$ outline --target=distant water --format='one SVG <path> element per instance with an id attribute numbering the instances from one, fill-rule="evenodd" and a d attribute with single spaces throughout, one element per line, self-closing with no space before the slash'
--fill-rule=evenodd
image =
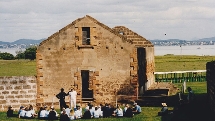
<path id="1" fill-rule="evenodd" d="M 181 55 L 197 55 L 202 56 L 206 55 L 215 56 L 215 45 L 203 45 L 197 46 L 199 45 L 194 45 L 192 46 L 180 46 L 182 47 L 178 46 L 155 46 L 155 55 L 164 55 L 168 54 Z M 21 51 L 25 51 L 25 49 L 14 48 L 2 49 L 0 47 L 0 52 L 6 52 L 10 53 L 14 55 L 16 55 L 16 51 L 23 50 Z"/>
<path id="2" fill-rule="evenodd" d="M 0 48 L 0 51 L 1 53 L 5 52 L 13 54 L 15 56 L 17 51 L 23 51 L 24 53 L 25 49 L 14 48 L 10 48 L 4 49 Z"/>
<path id="3" fill-rule="evenodd" d="M 202 56 L 206 55 L 215 56 L 215 45 L 195 45 L 191 46 L 180 46 L 182 47 L 178 46 L 155 46 L 155 55 L 164 55 L 168 54 L 181 55 L 195 55 Z"/>

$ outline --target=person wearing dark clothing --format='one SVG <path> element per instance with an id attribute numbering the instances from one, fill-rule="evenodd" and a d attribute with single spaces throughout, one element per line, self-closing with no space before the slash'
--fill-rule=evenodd
<path id="1" fill-rule="evenodd" d="M 50 120 L 57 120 L 58 118 L 56 116 L 56 112 L 53 107 L 52 109 L 49 113 L 48 118 Z"/>
<path id="2" fill-rule="evenodd" d="M 64 109 L 63 112 L 60 116 L 60 121 L 70 121 L 70 119 L 66 113 L 66 111 Z"/>
<path id="3" fill-rule="evenodd" d="M 13 117 L 14 116 L 12 107 L 10 106 L 9 105 L 7 113 L 7 117 Z"/>
<path id="4" fill-rule="evenodd" d="M 91 119 L 92 115 L 91 117 L 91 113 L 88 108 L 87 110 L 86 108 L 86 110 L 83 116 L 83 119 Z"/>
<path id="5" fill-rule="evenodd" d="M 133 117 L 133 113 L 131 108 L 128 104 L 126 105 L 127 109 L 126 108 L 125 112 L 124 116 L 127 117 Z"/>
<path id="6" fill-rule="evenodd" d="M 56 96 L 59 100 L 60 104 L 60 108 L 62 112 L 62 109 L 66 107 L 65 98 L 65 96 L 69 95 L 65 93 L 63 88 L 61 88 L 61 92 L 56 95 Z"/>
<path id="7" fill-rule="evenodd" d="M 110 117 L 111 113 L 110 109 L 108 105 L 109 104 L 104 104 L 106 105 L 102 108 L 103 114 L 104 119 L 105 118 Z"/>

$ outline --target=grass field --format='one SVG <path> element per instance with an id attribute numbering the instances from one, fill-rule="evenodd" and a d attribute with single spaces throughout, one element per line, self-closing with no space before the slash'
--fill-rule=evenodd
<path id="1" fill-rule="evenodd" d="M 214 60 L 215 60 L 215 56 L 188 56 L 190 55 L 182 56 L 171 55 L 167 55 L 165 56 L 155 56 L 155 70 L 156 72 L 160 72 L 165 71 L 163 72 L 170 71 L 177 71 L 196 70 L 205 70 L 206 68 L 206 63 L 211 61 Z M 36 61 L 22 60 L 0 60 L 0 76 L 32 76 L 36 75 Z"/>
<path id="2" fill-rule="evenodd" d="M 166 55 L 164 56 L 155 56 L 155 71 L 158 72 L 176 71 L 180 71 L 195 70 L 205 70 L 206 68 L 206 63 L 211 61 L 215 60 L 215 56 L 200 56 L 182 55 Z"/>

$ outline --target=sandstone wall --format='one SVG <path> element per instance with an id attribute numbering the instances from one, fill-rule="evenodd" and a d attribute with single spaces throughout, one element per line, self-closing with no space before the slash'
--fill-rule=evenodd
<path id="1" fill-rule="evenodd" d="M 215 61 L 211 62 L 208 62 L 206 66 L 206 70 L 207 70 L 206 74 L 207 86 L 207 92 L 209 101 L 209 105 L 214 115 L 213 114 L 215 120 Z"/>
<path id="2" fill-rule="evenodd" d="M 54 34 L 40 44 L 37 51 L 37 82 L 38 86 L 37 91 L 37 104 L 40 106 L 45 103 L 57 102 L 55 97 L 62 87 L 67 93 L 72 86 L 75 86 L 76 90 L 78 93 L 77 99 L 82 98 L 82 85 L 86 85 L 82 81 L 81 70 L 89 70 L 89 90 L 93 90 L 93 97 L 96 102 L 108 102 L 115 101 L 115 94 L 128 95 L 134 96 L 138 95 L 138 68 L 137 47 L 148 48 L 146 49 L 147 53 L 142 59 L 145 67 L 146 73 L 144 73 L 146 78 L 145 80 L 141 80 L 146 86 L 147 89 L 153 81 L 154 82 L 153 74 L 154 70 L 154 47 L 150 42 L 130 30 L 126 29 L 122 35 L 113 30 L 99 22 L 88 16 L 83 18 L 75 20 L 75 21 Z M 82 45 L 82 27 L 90 27 L 90 45 Z M 131 42 L 134 41 L 134 44 Z M 68 101 L 67 97 L 66 101 Z"/>
<path id="3" fill-rule="evenodd" d="M 15 110 L 18 110 L 21 105 L 24 106 L 28 106 L 29 104 L 36 105 L 36 88 L 37 90 L 36 81 L 36 77 L 34 76 L 27 76 L 29 77 L 21 76 L 14 76 L 10 77 L 0 77 L 0 106 L 1 110 L 7 110 L 8 106 L 12 106 Z"/>

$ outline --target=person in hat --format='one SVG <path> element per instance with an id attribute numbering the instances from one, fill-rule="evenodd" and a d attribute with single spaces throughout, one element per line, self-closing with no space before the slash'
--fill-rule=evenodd
<path id="1" fill-rule="evenodd" d="M 140 106 L 136 103 L 133 104 L 134 106 L 133 114 L 140 114 L 142 111 Z"/>
<path id="2" fill-rule="evenodd" d="M 73 107 L 76 108 L 76 101 L 77 93 L 72 86 L 71 91 L 68 92 L 68 94 L 70 98 L 70 107 L 72 110 Z"/>
<path id="3" fill-rule="evenodd" d="M 67 96 L 69 95 L 65 93 L 63 88 L 61 88 L 61 92 L 56 95 L 56 97 L 59 99 L 60 105 L 61 112 L 64 106 L 65 109 L 66 105 L 65 100 L 65 96 Z"/>
<path id="4" fill-rule="evenodd" d="M 161 116 L 168 114 L 168 108 L 166 103 L 161 103 L 163 107 L 162 108 L 160 112 L 158 112 L 158 115 Z"/>

